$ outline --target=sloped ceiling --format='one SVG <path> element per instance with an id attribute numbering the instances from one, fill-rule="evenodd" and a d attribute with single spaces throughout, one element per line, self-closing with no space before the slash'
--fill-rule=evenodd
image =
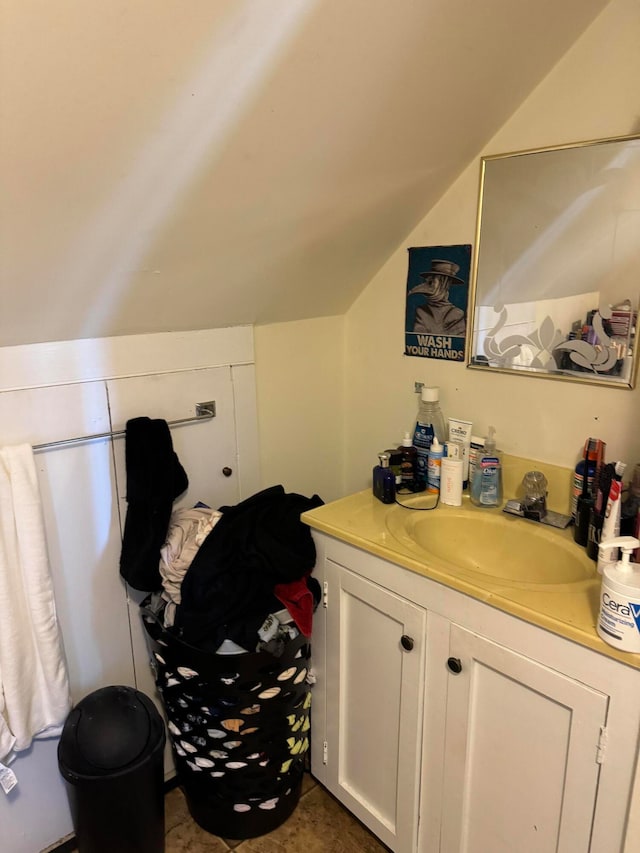
<path id="1" fill-rule="evenodd" d="M 0 288 L 0 345 L 282 321 L 343 313 L 439 196 L 604 7 L 604 0 L 309 0 L 89 0 L 0 0 Z"/>

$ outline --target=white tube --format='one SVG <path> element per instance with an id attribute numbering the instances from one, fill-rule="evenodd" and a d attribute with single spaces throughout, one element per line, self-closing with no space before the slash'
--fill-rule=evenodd
<path id="1" fill-rule="evenodd" d="M 469 451 L 471 439 L 472 427 L 472 422 L 454 418 L 448 418 L 448 422 L 449 432 L 448 437 L 450 441 L 456 441 L 461 443 L 463 447 L 463 453 L 462 457 L 463 463 L 463 480 L 465 484 L 468 480 L 469 476 Z"/>
<path id="2" fill-rule="evenodd" d="M 621 502 L 621 495 L 622 485 L 621 481 L 614 478 L 611 482 L 600 539 L 601 542 L 605 542 L 619 536 L 620 526 Z M 601 575 L 606 567 L 616 564 L 618 557 L 618 547 L 612 548 L 598 548 L 597 571 Z"/>

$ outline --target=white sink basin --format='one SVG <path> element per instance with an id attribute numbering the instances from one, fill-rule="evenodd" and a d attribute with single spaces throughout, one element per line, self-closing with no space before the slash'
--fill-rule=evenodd
<path id="1" fill-rule="evenodd" d="M 460 571 L 489 576 L 508 582 L 542 585 L 569 584 L 589 580 L 595 573 L 594 563 L 566 532 L 506 515 L 498 510 L 482 510 L 442 507 L 430 512 L 409 511 L 396 508 L 387 515 L 387 531 L 401 544 L 415 553 L 422 552 L 426 561 L 442 561 Z"/>

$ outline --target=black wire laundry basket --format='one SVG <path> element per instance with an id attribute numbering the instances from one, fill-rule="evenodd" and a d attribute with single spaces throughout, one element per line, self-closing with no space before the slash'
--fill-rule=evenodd
<path id="1" fill-rule="evenodd" d="M 264 652 L 230 655 L 214 654 L 189 645 L 163 626 L 157 615 L 149 609 L 147 598 L 140 607 L 149 647 L 155 661 L 156 683 L 163 700 L 176 766 L 177 775 L 193 819 L 206 831 L 225 838 L 251 838 L 272 831 L 288 818 L 298 803 L 309 743 L 311 693 L 307 678 L 311 652 L 309 640 L 302 635 L 287 641 L 280 657 Z"/>

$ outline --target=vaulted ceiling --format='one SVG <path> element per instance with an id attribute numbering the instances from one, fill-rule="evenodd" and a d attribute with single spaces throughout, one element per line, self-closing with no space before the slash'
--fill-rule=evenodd
<path id="1" fill-rule="evenodd" d="M 58 4 L 33 0 L 0 0 L 0 346 L 44 341 L 273 322 L 343 313 L 455 178 L 606 5 L 604 0 L 193 0 L 68 0 Z"/>

